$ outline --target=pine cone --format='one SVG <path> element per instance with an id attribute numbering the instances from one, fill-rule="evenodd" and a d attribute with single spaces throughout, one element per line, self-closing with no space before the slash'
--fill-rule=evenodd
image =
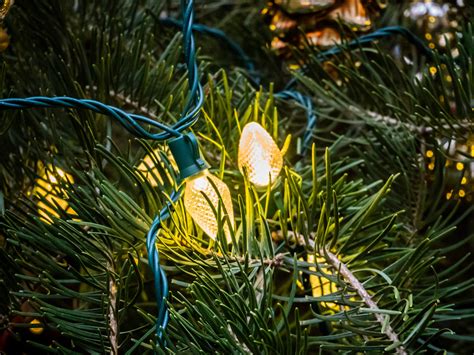
<path id="1" fill-rule="evenodd" d="M 274 36 L 270 47 L 286 58 L 290 55 L 289 46 L 303 47 L 306 40 L 311 45 L 321 47 L 327 47 L 341 42 L 343 37 L 347 37 L 355 33 L 368 31 L 372 26 L 372 18 L 384 5 L 378 1 L 370 0 L 274 0 L 261 12 L 265 15 Z"/>

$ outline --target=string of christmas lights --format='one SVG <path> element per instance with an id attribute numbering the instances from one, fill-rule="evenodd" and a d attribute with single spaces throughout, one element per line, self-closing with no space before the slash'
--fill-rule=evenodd
<path id="1" fill-rule="evenodd" d="M 196 223 L 211 239 L 218 240 L 219 233 L 227 243 L 231 242 L 235 222 L 230 191 L 224 182 L 209 172 L 209 166 L 202 157 L 196 137 L 191 133 L 184 134 L 198 119 L 204 100 L 204 92 L 200 82 L 193 31 L 197 31 L 215 36 L 228 42 L 231 49 L 240 55 L 248 70 L 254 72 L 253 63 L 238 44 L 228 38 L 224 32 L 202 25 L 194 24 L 194 0 L 182 1 L 182 20 L 159 20 L 166 24 L 182 27 L 183 39 L 183 48 L 189 81 L 189 91 L 186 105 L 178 122 L 170 126 L 144 116 L 128 113 L 120 109 L 94 100 L 65 97 L 50 97 L 8 98 L 0 100 L 0 110 L 15 109 L 48 108 L 85 109 L 116 119 L 127 131 L 139 138 L 162 141 L 167 141 L 176 162 L 179 172 L 179 183 L 185 183 L 184 194 L 184 202 L 186 209 Z M 257 188 L 263 189 L 273 185 L 277 179 L 283 166 L 283 155 L 272 138 L 265 129 L 256 123 L 251 123 L 243 128 L 239 149 L 238 165 L 241 170 Z M 155 218 L 146 237 L 149 265 L 153 272 L 158 312 L 156 322 L 156 337 L 161 342 L 169 320 L 166 302 L 168 294 L 168 284 L 166 276 L 159 262 L 159 254 L 156 244 L 157 235 L 162 223 L 170 216 L 174 203 L 182 196 L 182 190 L 171 193 L 169 201 Z M 334 47 L 317 55 L 320 61 L 342 52 L 343 48 L 358 48 L 363 44 L 396 34 L 402 34 L 431 59 L 432 51 L 410 32 L 400 27 L 389 27 L 361 37 L 343 46 Z M 303 140 L 303 155 L 311 143 L 311 134 L 318 120 L 310 98 L 292 88 L 296 82 L 296 78 L 290 81 L 284 90 L 276 94 L 277 99 L 295 100 L 307 110 L 307 127 Z M 158 131 L 151 132 L 143 128 L 143 123 Z"/>

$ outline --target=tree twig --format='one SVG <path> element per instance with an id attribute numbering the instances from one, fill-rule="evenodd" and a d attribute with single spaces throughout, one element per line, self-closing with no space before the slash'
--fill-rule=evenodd
<path id="1" fill-rule="evenodd" d="M 328 260 L 327 260 L 341 275 L 352 287 L 358 294 L 364 303 L 373 311 L 378 322 L 384 327 L 385 323 L 384 316 L 380 313 L 377 312 L 379 308 L 376 302 L 372 298 L 363 285 L 354 275 L 344 263 L 334 254 L 325 248 L 316 251 L 322 256 L 327 256 Z M 383 333 L 395 344 L 399 344 L 400 342 L 398 335 L 388 322 Z M 289 230 L 288 235 L 291 238 L 295 238 L 298 243 L 302 245 L 306 244 L 303 235 L 298 235 Z M 408 355 L 404 347 L 400 345 L 396 349 L 396 353 L 400 355 Z M 282 230 L 273 233 L 275 239 L 283 239 Z M 315 244 L 313 239 L 309 239 L 309 247 L 315 251 Z"/>
<path id="2" fill-rule="evenodd" d="M 465 129 L 469 127 L 474 126 L 474 122 L 466 120 L 461 120 L 458 124 L 450 125 L 446 124 L 438 127 L 434 126 L 433 127 L 425 126 L 418 126 L 411 123 L 401 121 L 392 117 L 388 116 L 382 115 L 376 112 L 365 110 L 359 108 L 354 106 L 349 106 L 348 109 L 352 112 L 354 112 L 360 116 L 365 115 L 369 116 L 371 118 L 376 122 L 384 123 L 390 126 L 404 126 L 408 130 L 415 133 L 422 134 L 431 133 L 438 129 L 452 130 L 450 129 Z"/>
<path id="3" fill-rule="evenodd" d="M 108 311 L 109 331 L 110 353 L 112 355 L 118 355 L 118 321 L 116 312 L 117 308 L 117 286 L 113 275 L 109 275 L 109 304 Z M 113 270 L 111 265 L 108 262 L 108 268 L 111 272 Z"/>

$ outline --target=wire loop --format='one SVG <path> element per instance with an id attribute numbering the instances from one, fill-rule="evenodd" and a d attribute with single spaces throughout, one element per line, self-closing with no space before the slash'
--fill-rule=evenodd
<path id="1" fill-rule="evenodd" d="M 182 30 L 183 34 L 183 47 L 186 66 L 188 70 L 189 92 L 186 105 L 179 121 L 170 126 L 141 115 L 128 113 L 118 108 L 90 99 L 84 99 L 68 97 L 47 97 L 39 96 L 24 98 L 12 98 L 0 99 L 0 110 L 16 109 L 49 108 L 86 109 L 115 119 L 128 131 L 136 137 L 161 141 L 176 137 L 182 136 L 182 131 L 191 127 L 197 120 L 204 101 L 203 87 L 199 81 L 199 72 L 196 57 L 196 51 L 193 33 L 194 9 L 194 0 L 183 0 L 181 4 L 183 12 Z M 162 342 L 164 332 L 169 320 L 169 313 L 166 302 L 168 294 L 168 284 L 165 273 L 159 263 L 159 255 L 156 245 L 156 238 L 162 222 L 168 218 L 173 204 L 180 197 L 180 191 L 175 191 L 170 198 L 171 202 L 167 204 L 155 218 L 146 237 L 146 244 L 150 266 L 154 275 L 154 283 L 158 313 L 156 321 L 156 334 L 158 341 Z M 146 124 L 163 132 L 153 133 L 145 129 L 141 124 Z"/>

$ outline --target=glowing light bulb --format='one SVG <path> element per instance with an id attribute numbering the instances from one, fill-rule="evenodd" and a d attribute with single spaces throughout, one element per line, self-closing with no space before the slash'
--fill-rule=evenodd
<path id="1" fill-rule="evenodd" d="M 184 204 L 186 209 L 193 219 L 196 224 L 211 238 L 216 241 L 219 225 L 223 226 L 224 234 L 228 243 L 231 243 L 230 227 L 228 221 L 223 218 L 227 214 L 232 228 L 234 227 L 234 215 L 230 191 L 225 183 L 215 176 L 209 173 L 208 170 L 204 170 L 203 172 L 190 178 L 186 183 L 184 195 Z M 219 212 L 219 207 L 222 220 L 222 224 L 218 223 L 217 217 L 214 211 Z M 220 198 L 223 200 L 219 206 Z"/>
<path id="2" fill-rule="evenodd" d="M 328 296 L 339 291 L 336 284 L 330 280 L 322 276 L 318 276 L 310 273 L 309 280 L 311 285 L 312 291 L 312 296 L 317 297 Z M 343 307 L 333 302 L 321 302 L 321 305 L 325 308 L 338 312 L 343 308 L 348 309 L 347 307 Z M 308 263 L 315 264 L 315 258 L 313 254 L 309 253 L 307 256 Z M 321 267 L 321 271 L 326 274 L 332 275 L 332 272 L 327 268 Z M 324 264 L 325 260 L 321 257 L 319 257 L 316 259 L 318 263 Z M 316 272 L 318 268 L 310 266 L 308 270 Z"/>
<path id="3" fill-rule="evenodd" d="M 239 144 L 238 159 L 239 169 L 243 172 L 245 169 L 251 182 L 258 188 L 263 188 L 276 180 L 283 166 L 283 155 L 270 135 L 262 126 L 255 122 L 250 122 L 243 129 Z"/>
<path id="4" fill-rule="evenodd" d="M 38 164 L 40 171 L 40 175 L 35 181 L 35 186 L 33 190 L 33 194 L 42 199 L 37 205 L 39 214 L 42 221 L 50 224 L 52 221 L 51 216 L 58 218 L 60 218 L 60 216 L 55 208 L 51 207 L 57 205 L 60 209 L 65 211 L 69 214 L 76 215 L 73 209 L 71 208 L 66 200 L 67 196 L 66 192 L 60 188 L 58 179 L 64 182 L 70 183 L 74 183 L 73 177 L 65 172 L 61 169 L 49 164 L 45 167 L 41 162 Z"/>
<path id="5" fill-rule="evenodd" d="M 160 153 L 160 148 L 154 150 L 152 154 L 149 154 L 145 156 L 137 167 L 137 170 L 141 171 L 152 187 L 156 187 L 165 185 L 165 183 L 169 183 L 174 180 L 170 173 L 169 169 L 165 163 L 161 154 Z M 168 154 L 166 157 L 168 160 L 168 162 L 174 170 L 178 170 L 177 169 L 176 163 L 172 155 Z M 165 182 L 164 177 L 167 177 Z"/>

